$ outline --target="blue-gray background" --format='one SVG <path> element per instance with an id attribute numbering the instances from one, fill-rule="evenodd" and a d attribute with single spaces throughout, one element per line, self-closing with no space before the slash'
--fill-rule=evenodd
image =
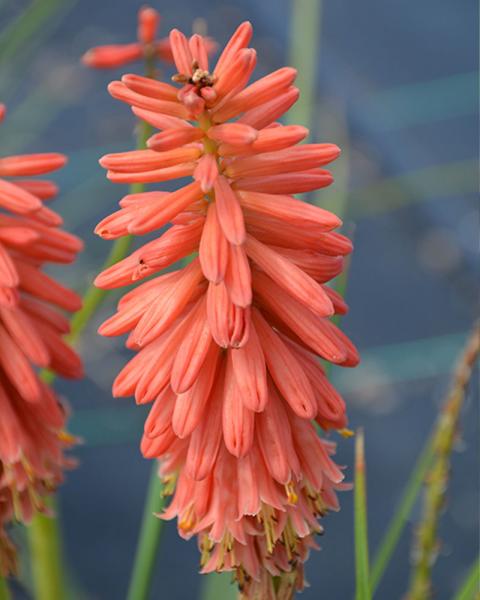
<path id="1" fill-rule="evenodd" d="M 355 251 L 347 294 L 352 309 L 343 326 L 362 351 L 363 363 L 357 370 L 333 373 L 350 406 L 351 427 L 364 426 L 367 442 L 370 543 L 374 550 L 399 499 L 400 493 L 435 418 L 457 355 L 474 318 L 478 291 L 476 273 L 478 214 L 475 201 L 477 140 L 476 89 L 476 3 L 472 0 L 434 0 L 391 2 L 380 0 L 323 0 L 318 21 L 318 43 L 313 52 L 317 78 L 312 128 L 318 140 L 338 142 L 345 150 L 336 170 L 337 184 L 315 200 L 330 206 L 347 204 L 347 225 L 355 224 Z M 68 228 L 86 239 L 86 249 L 76 265 L 54 271 L 60 278 L 82 291 L 98 270 L 111 244 L 94 238 L 91 231 L 97 221 L 112 210 L 125 190 L 106 181 L 96 159 L 107 151 L 122 151 L 132 147 L 133 121 L 127 107 L 109 98 L 105 85 L 124 71 L 89 71 L 78 63 L 82 53 L 94 44 L 133 42 L 139 0 L 0 0 L 0 98 L 9 105 L 9 115 L 0 132 L 2 154 L 30 151 L 61 151 L 69 154 L 70 164 L 57 176 L 63 192 L 53 206 L 64 216 Z M 74 408 L 70 427 L 86 441 L 76 452 L 82 465 L 69 475 L 60 495 L 66 554 L 75 581 L 87 599 L 116 600 L 124 598 L 151 465 L 142 459 L 138 449 L 144 411 L 128 400 L 113 400 L 109 392 L 112 379 L 126 359 L 121 341 L 96 337 L 96 326 L 113 310 L 111 298 L 85 335 L 80 346 L 88 375 L 82 383 L 59 382 L 58 387 Z M 441 547 L 434 577 L 437 599 L 449 599 L 478 552 L 478 392 L 471 391 L 465 407 L 445 513 L 440 526 Z M 195 17 L 206 17 L 210 34 L 222 44 L 240 21 L 249 18 L 254 23 L 260 74 L 285 64 L 303 38 L 290 39 L 292 1 L 166 0 L 152 3 L 163 14 L 162 35 L 175 26 L 190 32 Z M 312 586 L 302 598 L 352 598 L 354 586 L 352 495 L 342 494 L 342 512 L 327 517 L 321 552 L 310 557 L 307 574 Z M 199 598 L 198 554 L 194 543 L 180 541 L 172 524 L 167 525 L 158 560 L 152 597 L 185 600 Z M 383 599 L 400 599 L 406 587 L 413 524 L 420 514 L 419 504 L 377 596 Z M 352 440 L 339 440 L 340 461 L 352 466 Z M 138 64 L 126 69 L 141 72 Z"/>

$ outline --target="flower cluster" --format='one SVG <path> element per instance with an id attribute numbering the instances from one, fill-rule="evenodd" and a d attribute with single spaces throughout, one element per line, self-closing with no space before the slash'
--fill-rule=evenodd
<path id="1" fill-rule="evenodd" d="M 110 95 L 131 105 L 133 113 L 159 130 L 148 141 L 148 149 L 104 156 L 101 160 L 111 181 L 121 183 L 156 183 L 189 176 L 194 180 L 173 192 L 154 191 L 124 196 L 120 209 L 100 222 L 95 231 L 105 239 L 151 233 L 172 224 L 166 231 L 96 277 L 96 285 L 109 290 L 155 275 L 122 297 L 117 312 L 100 327 L 100 334 L 110 336 L 128 333 L 127 347 L 138 352 L 114 380 L 113 393 L 117 397 L 134 395 L 138 404 L 154 402 L 145 425 L 141 448 L 146 457 L 160 459 L 167 492 L 176 492 L 163 518 L 177 518 L 182 537 L 198 536 L 203 572 L 232 570 L 246 598 L 287 598 L 288 590 L 303 587 L 302 565 L 322 528 L 317 519 L 337 507 L 336 490 L 344 488 L 342 470 L 333 462 L 334 444 L 317 435 L 315 421 L 324 431 L 341 430 L 347 425 L 344 401 L 329 382 L 318 358 L 350 368 L 359 362 L 355 346 L 328 318 L 348 310 L 341 297 L 325 284 L 340 273 L 352 246 L 348 239 L 335 231 L 342 223 L 334 214 L 298 200 L 292 195 L 328 186 L 334 179 L 324 167 L 340 155 L 337 145 L 301 143 L 309 133 L 304 127 L 281 125 L 278 120 L 298 98 L 294 68 L 280 69 L 248 85 L 256 63 L 256 51 L 248 47 L 253 30 L 247 21 L 234 33 L 211 72 L 205 40 L 197 34 L 188 39 L 178 30 L 171 31 L 170 44 L 178 74 L 173 78 L 181 87 L 129 74 L 109 85 Z M 271 576 L 283 575 L 277 589 Z"/>
<path id="2" fill-rule="evenodd" d="M 59 310 L 76 311 L 80 306 L 80 300 L 76 294 L 58 283 L 42 270 L 45 263 L 71 263 L 83 245 L 78 238 L 60 229 L 62 221 L 58 215 L 43 203 L 57 194 L 57 188 L 52 181 L 22 178 L 48 173 L 62 167 L 67 160 L 62 154 L 51 153 L 0 157 L 0 457 L 0 574 L 13 570 L 14 555 L 5 533 L 4 525 L 13 519 L 28 521 L 34 512 L 45 508 L 43 498 L 62 480 L 62 470 L 72 464 L 63 451 L 75 441 L 64 429 L 65 411 L 52 390 L 38 377 L 37 368 L 45 368 L 65 377 L 77 378 L 83 374 L 79 358 L 61 338 L 69 329 L 69 322 Z"/>
<path id="3" fill-rule="evenodd" d="M 173 63 L 173 56 L 168 37 L 156 40 L 157 32 L 161 18 L 159 13 L 151 7 L 145 6 L 138 11 L 137 42 L 126 44 L 114 44 L 98 46 L 90 49 L 83 55 L 82 60 L 85 65 L 92 68 L 102 69 L 117 68 L 142 59 L 147 60 L 153 58 L 157 58 L 169 63 Z M 216 44 L 209 38 L 205 38 L 208 52 L 214 51 Z"/>
<path id="4" fill-rule="evenodd" d="M 158 57 L 168 62 L 172 62 L 173 59 L 169 43 L 168 38 L 156 40 L 157 31 L 160 20 L 160 16 L 157 11 L 149 7 L 142 7 L 138 13 L 137 42 L 126 44 L 104 45 L 95 47 L 89 50 L 83 55 L 82 60 L 85 65 L 94 68 L 104 69 L 119 67 L 138 60 L 152 56 Z"/>

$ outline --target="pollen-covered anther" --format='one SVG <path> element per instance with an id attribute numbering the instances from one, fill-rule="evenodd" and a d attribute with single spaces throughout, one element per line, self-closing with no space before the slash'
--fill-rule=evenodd
<path id="1" fill-rule="evenodd" d="M 272 554 L 274 550 L 276 538 L 275 533 L 275 526 L 277 521 L 274 517 L 274 509 L 264 503 L 260 512 L 258 516 L 259 521 L 263 524 L 266 546 L 268 554 Z"/>
<path id="2" fill-rule="evenodd" d="M 161 496 L 166 497 L 170 496 L 174 493 L 178 477 L 178 473 L 172 473 L 165 475 L 162 479 L 162 489 Z"/>
<path id="3" fill-rule="evenodd" d="M 215 83 L 217 78 L 207 70 L 200 68 L 200 67 L 197 61 L 193 61 L 192 66 L 192 75 L 189 75 L 178 73 L 172 76 L 172 81 L 176 83 L 187 84 L 193 85 L 199 89 L 206 87 L 212 87 Z"/>
<path id="4" fill-rule="evenodd" d="M 190 505 L 182 516 L 178 523 L 178 527 L 181 531 L 185 533 L 189 533 L 195 526 L 197 519 L 195 512 L 194 506 Z"/>
<path id="5" fill-rule="evenodd" d="M 217 571 L 221 571 L 225 565 L 227 556 L 229 556 L 229 561 L 233 564 L 235 563 L 234 542 L 233 536 L 229 533 L 226 533 L 220 543 L 217 562 Z"/>
<path id="6" fill-rule="evenodd" d="M 197 61 L 193 61 L 192 66 L 192 75 L 189 82 L 198 87 L 210 87 L 214 85 L 216 81 L 216 77 L 209 73 L 209 71 L 205 69 L 202 69 Z"/>
<path id="7" fill-rule="evenodd" d="M 298 495 L 296 491 L 294 482 L 291 481 L 285 485 L 285 489 L 287 496 L 288 503 L 291 505 L 296 505 L 298 502 Z"/>
<path id="8" fill-rule="evenodd" d="M 215 545 L 208 535 L 209 534 L 205 534 L 200 537 L 199 549 L 200 547 L 201 556 L 200 563 L 202 567 L 207 563 L 211 556 L 212 550 L 214 549 Z"/>
<path id="9" fill-rule="evenodd" d="M 281 539 L 285 547 L 288 559 L 290 561 L 294 560 L 298 555 L 297 551 L 298 547 L 299 537 L 295 531 L 289 519 L 283 531 Z"/>

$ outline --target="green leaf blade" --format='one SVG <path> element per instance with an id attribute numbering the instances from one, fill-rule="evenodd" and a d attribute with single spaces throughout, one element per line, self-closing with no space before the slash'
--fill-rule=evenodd
<path id="1" fill-rule="evenodd" d="M 480 557 L 477 557 L 477 559 L 469 570 L 461 586 L 452 600 L 477 600 L 480 594 Z"/>

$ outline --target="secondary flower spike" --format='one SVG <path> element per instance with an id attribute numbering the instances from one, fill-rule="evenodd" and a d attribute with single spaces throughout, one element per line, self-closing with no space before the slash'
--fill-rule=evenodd
<path id="1" fill-rule="evenodd" d="M 316 435 L 315 422 L 326 431 L 344 429 L 347 423 L 344 401 L 328 380 L 318 358 L 349 368 L 359 363 L 355 346 L 328 318 L 347 311 L 344 300 L 325 284 L 342 271 L 344 257 L 353 250 L 349 239 L 334 231 L 342 223 L 334 214 L 296 199 L 293 194 L 329 186 L 334 179 L 325 167 L 341 153 L 334 144 L 302 143 L 309 131 L 301 126 L 283 126 L 278 120 L 298 98 L 294 68 L 282 68 L 250 84 L 257 53 L 248 46 L 253 30 L 247 21 L 238 28 L 211 69 L 204 39 L 197 34 L 189 38 L 176 29 L 169 36 L 177 73 L 173 78 L 181 87 L 128 74 L 108 86 L 112 96 L 130 105 L 134 113 L 158 129 L 144 150 L 106 155 L 100 160 L 114 183 L 156 183 L 186 177 L 192 178 L 172 192 L 152 191 L 124 196 L 118 210 L 99 223 L 95 232 L 107 239 L 158 232 L 157 237 L 99 275 L 95 285 L 109 290 L 151 277 L 121 298 L 117 312 L 99 328 L 106 337 L 128 333 L 126 345 L 137 353 L 116 378 L 112 389 L 115 396 L 134 396 L 138 404 L 152 403 L 141 445 L 144 456 L 161 460 L 160 472 L 173 499 L 163 518 L 177 518 L 182 537 L 198 536 L 203 572 L 232 570 L 245 599 L 287 598 L 288 590 L 303 588 L 303 564 L 322 529 L 317 519 L 337 507 L 336 491 L 344 488 L 342 471 L 332 460 L 336 445 Z M 273 586 L 272 576 L 281 576 L 279 588 Z"/>
<path id="2" fill-rule="evenodd" d="M 86 66 L 99 69 L 117 68 L 135 61 L 152 57 L 157 57 L 169 63 L 173 63 L 173 57 L 168 37 L 156 40 L 157 32 L 161 18 L 159 13 L 154 9 L 148 6 L 144 6 L 138 11 L 137 42 L 122 44 L 112 44 L 93 47 L 83 55 L 82 61 Z M 214 50 L 215 44 L 210 38 L 206 39 L 209 52 Z"/>
<path id="3" fill-rule="evenodd" d="M 70 264 L 82 246 L 80 239 L 60 229 L 62 218 L 43 203 L 57 194 L 57 187 L 53 182 L 29 177 L 46 174 L 63 166 L 67 158 L 61 154 L 51 153 L 0 157 L 0 574 L 6 574 L 14 570 L 14 550 L 7 537 L 5 526 L 13 520 L 29 521 L 35 512 L 45 510 L 44 498 L 61 482 L 64 469 L 73 464 L 63 453 L 75 441 L 65 430 L 65 411 L 52 389 L 39 378 L 38 369 L 45 368 L 65 377 L 76 378 L 82 376 L 82 366 L 79 357 L 62 339 L 69 330 L 69 323 L 63 313 L 77 311 L 81 303 L 77 295 L 57 282 L 42 270 L 46 263 Z M 0 116 L 5 110 L 0 106 Z"/>

